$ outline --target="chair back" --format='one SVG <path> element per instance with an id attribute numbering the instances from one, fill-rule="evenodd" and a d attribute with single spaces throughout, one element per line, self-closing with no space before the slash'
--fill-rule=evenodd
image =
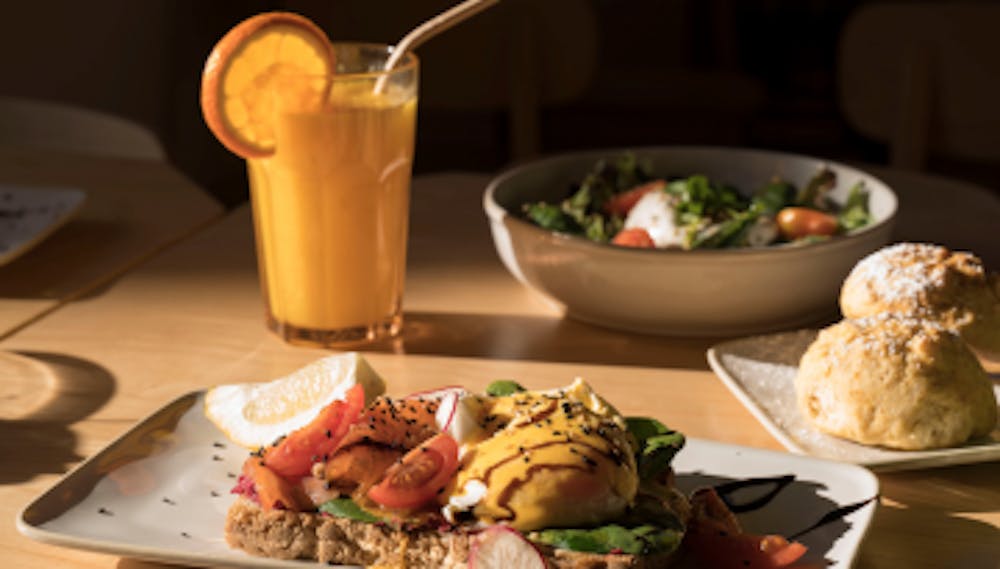
<path id="1" fill-rule="evenodd" d="M 166 155 L 160 142 L 153 133 L 140 125 L 123 118 L 93 110 L 46 101 L 0 96 L 0 145 L 44 148 L 75 153 L 150 160 L 165 160 Z"/>
<path id="2" fill-rule="evenodd" d="M 923 2 L 874 4 L 861 7 L 850 17 L 842 34 L 839 49 L 839 97 L 841 108 L 849 124 L 863 135 L 889 144 L 892 166 L 923 170 L 929 155 L 981 161 L 1000 161 L 1000 35 L 996 31 L 1000 18 L 1000 5 L 986 2 Z"/>

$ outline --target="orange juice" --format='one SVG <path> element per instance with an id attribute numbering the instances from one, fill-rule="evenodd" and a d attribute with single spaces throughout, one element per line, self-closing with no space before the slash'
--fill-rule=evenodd
<path id="1" fill-rule="evenodd" d="M 412 80 L 397 81 L 376 93 L 376 73 L 335 75 L 319 108 L 283 108 L 275 117 L 276 152 L 267 158 L 247 160 L 261 280 L 271 326 L 289 341 L 323 345 L 395 335 L 400 327 L 407 235 L 410 175 L 414 146 L 416 111 L 416 62 L 411 63 Z"/>

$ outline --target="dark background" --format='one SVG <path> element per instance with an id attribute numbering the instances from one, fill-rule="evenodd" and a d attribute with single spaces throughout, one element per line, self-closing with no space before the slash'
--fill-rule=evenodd
<path id="1" fill-rule="evenodd" d="M 965 4 L 990 8 L 997 2 L 881 2 L 810 0 L 503 0 L 501 5 L 421 47 L 422 81 L 415 170 L 419 173 L 446 170 L 494 171 L 534 156 L 573 149 L 687 143 L 725 144 L 780 149 L 839 159 L 883 163 L 938 172 L 1000 188 L 1000 151 L 987 151 L 1000 132 L 997 116 L 966 102 L 952 103 L 952 94 L 990 92 L 998 82 L 1000 50 L 974 43 L 999 34 L 1000 20 L 981 22 L 988 34 L 956 20 L 942 32 L 927 29 L 929 8 L 944 21 L 952 17 L 944 7 Z M 86 2 L 39 0 L 6 5 L 4 31 L 0 36 L 3 67 L 0 94 L 67 102 L 124 116 L 149 127 L 161 138 L 172 163 L 229 206 L 245 200 L 247 192 L 242 161 L 221 148 L 201 121 L 198 98 L 201 67 L 213 44 L 232 26 L 249 15 L 275 9 L 298 11 L 319 23 L 333 39 L 394 42 L 417 23 L 453 4 L 448 0 L 292 0 L 285 1 L 109 0 Z M 945 103 L 974 114 L 961 125 L 984 138 L 969 156 L 960 150 L 935 131 L 956 113 L 940 110 Z M 891 148 L 902 121 L 928 131 L 918 160 L 895 157 Z M 847 34 L 865 11 L 886 7 L 924 10 L 915 19 L 883 13 L 874 33 Z M 898 81 L 915 60 L 922 71 L 915 112 L 896 116 L 910 101 Z M 940 70 L 958 69 L 947 58 L 963 51 L 977 54 L 961 88 Z M 876 110 L 872 125 L 846 111 L 849 96 Z M 846 37 L 869 68 L 849 70 Z M 879 54 L 902 45 L 917 55 L 901 61 Z M 945 41 L 963 44 L 958 51 L 938 45 Z"/>

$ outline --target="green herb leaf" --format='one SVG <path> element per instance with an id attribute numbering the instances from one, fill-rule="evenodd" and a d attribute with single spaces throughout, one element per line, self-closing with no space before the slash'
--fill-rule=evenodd
<path id="1" fill-rule="evenodd" d="M 681 531 L 649 525 L 645 525 L 629 528 L 616 524 L 612 524 L 590 529 L 549 529 L 531 533 L 528 537 L 533 541 L 555 547 L 574 551 L 606 554 L 615 551 L 635 555 L 642 555 L 658 552 L 672 551 L 678 547 L 683 536 Z"/>
<path id="2" fill-rule="evenodd" d="M 683 447 L 685 443 L 684 435 L 667 427 L 655 419 L 640 417 L 630 417 L 626 419 L 627 429 L 635 438 L 638 446 L 636 456 L 640 480 L 649 480 L 654 479 L 668 467 L 673 458 Z"/>
<path id="3" fill-rule="evenodd" d="M 324 503 L 319 507 L 320 511 L 324 512 L 333 516 L 369 523 L 375 523 L 384 520 L 362 509 L 351 498 L 335 498 Z"/>
<path id="4" fill-rule="evenodd" d="M 833 188 L 836 184 L 836 176 L 833 171 L 823 167 L 819 172 L 812 177 L 805 187 L 800 190 L 795 200 L 795 205 L 803 206 L 826 211 L 830 209 L 827 203 L 827 195 Z"/>
<path id="5" fill-rule="evenodd" d="M 781 180 L 774 180 L 758 190 L 752 201 L 754 208 L 763 214 L 772 216 L 785 207 L 793 205 L 797 191 L 794 185 Z"/>
<path id="6" fill-rule="evenodd" d="M 849 231 L 863 227 L 871 223 L 872 219 L 869 209 L 869 193 L 865 190 L 863 181 L 860 181 L 850 188 L 848 197 L 841 212 L 838 215 L 838 224 L 842 231 Z"/>
<path id="7" fill-rule="evenodd" d="M 517 393 L 527 391 L 524 387 L 517 382 L 512 380 L 495 380 L 488 385 L 485 391 L 488 396 L 508 396 Z"/>
<path id="8" fill-rule="evenodd" d="M 575 233 L 579 231 L 579 225 L 558 206 L 541 202 L 525 204 L 524 211 L 529 220 L 541 227 L 545 229 L 567 233 Z"/>

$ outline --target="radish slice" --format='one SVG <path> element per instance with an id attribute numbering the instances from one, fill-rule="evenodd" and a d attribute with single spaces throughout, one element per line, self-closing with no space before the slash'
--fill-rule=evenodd
<path id="1" fill-rule="evenodd" d="M 515 530 L 506 526 L 493 526 L 480 534 L 473 545 L 469 562 L 470 569 L 547 569 L 547 564 L 541 553 L 534 545 Z"/>
<path id="2" fill-rule="evenodd" d="M 449 432 L 455 417 L 456 411 L 460 401 L 460 394 L 454 391 L 445 394 L 442 398 L 435 415 L 435 419 L 442 432 Z"/>
<path id="3" fill-rule="evenodd" d="M 458 386 L 445 386 L 447 387 L 413 393 L 404 398 L 407 399 L 414 399 L 419 397 L 424 399 L 439 400 L 452 393 L 458 394 L 460 396 L 469 393 L 464 387 Z"/>

